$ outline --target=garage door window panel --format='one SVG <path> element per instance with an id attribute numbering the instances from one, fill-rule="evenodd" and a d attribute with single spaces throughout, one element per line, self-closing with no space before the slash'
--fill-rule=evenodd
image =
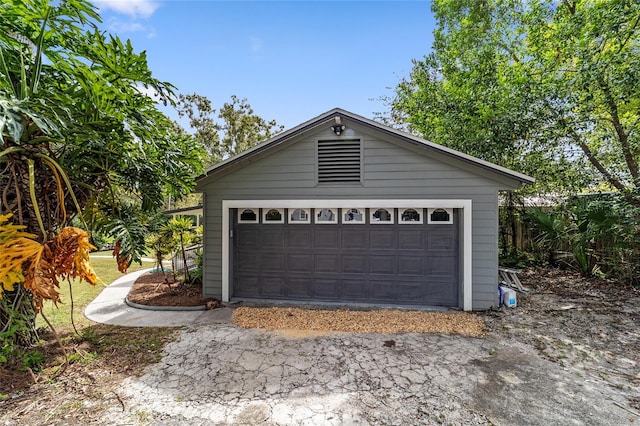
<path id="1" fill-rule="evenodd" d="M 366 216 L 365 213 L 365 209 L 355 208 L 348 209 L 342 209 L 342 224 L 365 224 L 365 220 Z"/>
<path id="2" fill-rule="evenodd" d="M 394 213 L 393 209 L 377 208 L 378 209 L 370 209 L 370 224 L 394 224 Z"/>
<path id="3" fill-rule="evenodd" d="M 315 224 L 337 224 L 338 213 L 338 209 L 334 208 L 327 208 L 323 209 L 315 209 Z"/>
<path id="4" fill-rule="evenodd" d="M 277 209 L 274 208 L 270 209 L 263 209 L 263 224 L 271 224 L 284 223 L 284 209 Z"/>
<path id="5" fill-rule="evenodd" d="M 423 224 L 423 209 L 405 208 L 399 210 L 399 222 L 402 224 Z"/>
<path id="6" fill-rule="evenodd" d="M 258 223 L 259 213 L 258 209 L 252 209 L 246 208 L 248 209 L 239 209 L 237 210 L 241 213 L 238 215 L 238 222 L 241 223 Z"/>
<path id="7" fill-rule="evenodd" d="M 453 224 L 453 209 L 437 208 L 433 208 L 427 209 L 428 223 L 431 224 L 443 224 L 441 225 Z"/>
<path id="8" fill-rule="evenodd" d="M 289 209 L 289 223 L 294 224 L 310 224 L 310 214 L 308 209 L 298 208 L 300 209 Z"/>

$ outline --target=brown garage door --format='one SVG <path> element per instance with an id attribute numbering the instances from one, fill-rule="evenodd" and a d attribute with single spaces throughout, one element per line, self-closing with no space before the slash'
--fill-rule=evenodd
<path id="1" fill-rule="evenodd" d="M 382 304 L 458 306 L 458 276 L 459 260 L 457 214 L 453 215 L 453 224 L 403 224 L 395 220 L 393 224 L 367 223 L 362 224 L 322 223 L 287 223 L 288 210 L 284 210 L 283 223 L 238 223 L 236 211 L 233 215 L 232 297 L 283 300 L 349 302 Z M 397 217 L 397 209 L 393 214 Z"/>

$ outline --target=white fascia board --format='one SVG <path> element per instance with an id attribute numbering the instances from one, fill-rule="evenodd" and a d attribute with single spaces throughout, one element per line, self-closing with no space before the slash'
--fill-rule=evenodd
<path id="1" fill-rule="evenodd" d="M 367 208 L 373 208 L 377 207 L 386 208 L 464 208 L 469 200 L 435 199 L 371 199 L 367 200 L 359 199 L 313 199 L 309 200 L 223 200 L 223 209 L 226 202 L 226 208 L 331 208 L 350 208 L 354 207 Z"/>

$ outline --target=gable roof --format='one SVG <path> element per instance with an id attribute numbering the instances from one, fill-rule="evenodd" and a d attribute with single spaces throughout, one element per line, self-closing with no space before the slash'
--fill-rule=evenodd
<path id="1" fill-rule="evenodd" d="M 363 126 L 394 137 L 408 143 L 481 168 L 507 178 L 514 180 L 519 184 L 531 184 L 535 182 L 534 178 L 526 175 L 438 144 L 398 130 L 342 109 L 334 108 L 297 126 L 278 134 L 243 152 L 218 163 L 206 170 L 204 174 L 196 179 L 198 187 L 210 181 L 239 167 L 266 152 L 284 144 L 296 137 L 302 135 L 319 127 L 335 123 L 336 117 L 348 120 Z"/>

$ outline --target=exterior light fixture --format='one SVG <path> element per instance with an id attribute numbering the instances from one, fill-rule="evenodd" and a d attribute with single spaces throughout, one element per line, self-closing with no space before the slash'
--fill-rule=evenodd
<path id="1" fill-rule="evenodd" d="M 336 116 L 335 119 L 335 125 L 331 127 L 334 133 L 338 136 L 346 129 L 346 126 L 341 124 L 341 118 L 338 116 Z"/>

